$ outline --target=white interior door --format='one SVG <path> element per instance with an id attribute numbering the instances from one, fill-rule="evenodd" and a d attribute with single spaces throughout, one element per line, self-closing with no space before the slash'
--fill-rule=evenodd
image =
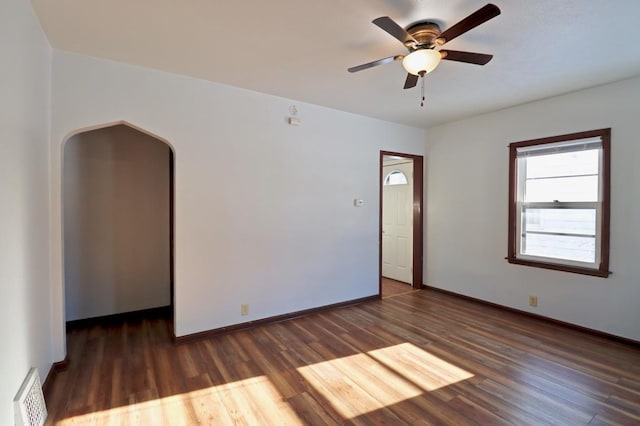
<path id="1" fill-rule="evenodd" d="M 412 213 L 413 199 L 413 160 L 404 161 L 406 162 L 388 164 L 383 166 L 382 235 L 382 276 L 411 284 L 412 280 L 413 234 L 413 217 Z"/>

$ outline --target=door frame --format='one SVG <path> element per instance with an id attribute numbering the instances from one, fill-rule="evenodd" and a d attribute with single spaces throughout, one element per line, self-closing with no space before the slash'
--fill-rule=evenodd
<path id="1" fill-rule="evenodd" d="M 384 156 L 397 156 L 413 160 L 413 198 L 412 219 L 413 230 L 412 287 L 416 289 L 422 289 L 423 271 L 423 174 L 424 157 L 419 155 L 394 152 L 381 150 L 379 160 L 379 234 L 378 238 L 379 246 L 379 266 L 378 270 L 379 282 L 379 295 L 381 298 L 382 292 L 382 218 L 383 196 L 383 184 L 384 172 L 383 168 Z"/>

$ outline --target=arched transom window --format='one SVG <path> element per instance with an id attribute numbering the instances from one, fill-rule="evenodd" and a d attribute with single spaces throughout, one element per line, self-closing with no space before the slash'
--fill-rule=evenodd
<path id="1" fill-rule="evenodd" d="M 386 177 L 384 181 L 384 186 L 391 185 L 403 185 L 408 184 L 408 181 L 406 176 L 402 171 L 398 170 L 392 170 Z"/>

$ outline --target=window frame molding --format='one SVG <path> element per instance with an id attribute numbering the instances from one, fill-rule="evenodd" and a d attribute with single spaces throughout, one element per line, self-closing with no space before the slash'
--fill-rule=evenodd
<path id="1" fill-rule="evenodd" d="M 611 148 L 611 127 L 587 131 L 509 143 L 509 196 L 508 227 L 508 250 L 507 259 L 509 263 L 581 274 L 605 278 L 610 275 L 609 266 L 610 230 L 610 201 L 611 175 L 610 170 Z M 596 241 L 596 254 L 600 253 L 599 260 L 599 265 L 593 268 L 579 266 L 570 261 L 566 263 L 560 263 L 552 261 L 542 261 L 524 257 L 517 257 L 517 234 L 519 227 L 517 221 L 519 216 L 517 211 L 519 203 L 517 198 L 518 184 L 517 149 L 525 147 L 562 142 L 567 142 L 589 138 L 600 138 L 602 144 L 601 161 L 602 170 L 600 171 L 601 179 L 601 219 L 596 225 L 596 229 L 600 231 Z"/>

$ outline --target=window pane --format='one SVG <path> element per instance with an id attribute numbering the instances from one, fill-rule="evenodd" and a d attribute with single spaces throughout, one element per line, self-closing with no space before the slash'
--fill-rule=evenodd
<path id="1" fill-rule="evenodd" d="M 596 235 L 596 209 L 533 208 L 524 208 L 523 210 L 523 224 L 522 228 L 524 232 L 575 234 L 590 236 Z"/>
<path id="2" fill-rule="evenodd" d="M 529 157 L 526 158 L 527 163 L 526 165 L 527 169 L 526 179 L 549 177 L 574 176 L 579 175 L 597 175 L 599 171 L 598 169 L 599 159 L 599 150 L 595 149 L 594 150 L 578 151 Z"/>
<path id="3" fill-rule="evenodd" d="M 577 201 L 594 202 L 598 201 L 598 174 L 591 176 L 566 177 L 552 178 L 542 178 L 525 181 L 524 202 L 550 202 L 557 200 L 567 202 Z"/>
<path id="4" fill-rule="evenodd" d="M 527 233 L 522 237 L 521 250 L 522 254 L 551 258 L 594 263 L 595 261 L 595 237 L 565 236 L 549 234 L 533 234 Z"/>
<path id="5" fill-rule="evenodd" d="M 399 185 L 408 184 L 408 181 L 404 173 L 400 171 L 396 170 L 391 172 L 387 175 L 387 176 L 384 182 L 384 185 Z"/>

